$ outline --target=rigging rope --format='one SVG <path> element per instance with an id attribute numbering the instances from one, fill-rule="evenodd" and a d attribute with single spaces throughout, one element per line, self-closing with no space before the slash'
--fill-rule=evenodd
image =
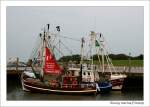
<path id="1" fill-rule="evenodd" d="M 72 49 L 71 51 L 61 40 L 60 43 L 69 51 L 70 51 L 70 54 L 73 55 L 72 52 L 73 54 Z"/>
<path id="2" fill-rule="evenodd" d="M 59 35 L 59 36 L 56 34 L 52 33 L 49 35 L 52 35 L 56 37 L 56 36 L 59 37 L 69 39 L 80 42 L 80 39 L 68 37 L 68 36 Z"/>
<path id="3" fill-rule="evenodd" d="M 35 47 L 33 47 L 32 51 L 29 58 L 32 59 L 37 55 L 38 49 L 39 49 L 41 40 L 40 39 L 42 38 L 38 39 L 40 38 L 36 38 L 35 43 Z"/>

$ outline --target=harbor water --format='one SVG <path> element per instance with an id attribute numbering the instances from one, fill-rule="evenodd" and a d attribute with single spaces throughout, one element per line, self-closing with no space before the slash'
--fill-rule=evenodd
<path id="1" fill-rule="evenodd" d="M 110 101 L 127 100 L 143 100 L 143 90 L 142 86 L 138 84 L 138 86 L 133 88 L 134 87 L 128 88 L 126 88 L 122 91 L 112 91 L 109 93 L 104 94 L 90 95 L 66 95 L 50 94 L 32 93 L 23 91 L 21 86 L 21 82 L 19 78 L 18 80 L 18 77 L 7 77 L 7 100 L 10 101 L 19 101 L 42 100 L 49 101 L 54 100 L 58 101 L 67 100 L 80 101 L 84 101 L 88 100 L 93 101 Z M 136 80 L 136 82 L 137 84 L 139 80 L 140 82 L 141 85 L 142 81 L 141 79 Z M 132 81 L 134 82 L 133 79 Z M 129 79 L 128 81 L 130 81 Z M 131 82 L 130 83 L 131 85 Z"/>

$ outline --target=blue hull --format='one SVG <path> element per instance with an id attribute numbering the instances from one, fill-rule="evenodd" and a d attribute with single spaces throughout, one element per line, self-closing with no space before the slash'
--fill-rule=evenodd
<path id="1" fill-rule="evenodd" d="M 111 82 L 106 82 L 102 83 L 97 83 L 97 92 L 100 93 L 108 93 L 112 90 L 112 86 Z"/>

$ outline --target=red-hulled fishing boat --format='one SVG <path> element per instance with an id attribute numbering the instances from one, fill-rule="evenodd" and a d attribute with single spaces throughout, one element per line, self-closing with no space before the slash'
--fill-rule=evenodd
<path id="1" fill-rule="evenodd" d="M 64 68 L 59 65 L 57 61 L 53 52 L 53 49 L 54 45 L 52 44 L 53 42 L 51 38 L 51 36 L 49 32 L 49 24 L 47 24 L 47 30 L 44 30 L 43 34 L 40 34 L 41 41 L 39 47 L 38 45 L 37 53 L 36 57 L 32 58 L 31 57 L 30 64 L 29 64 L 31 69 L 26 69 L 26 71 L 22 73 L 21 78 L 23 90 L 33 92 L 49 93 L 76 94 L 95 94 L 96 92 L 96 87 L 95 83 L 92 83 L 86 84 L 82 82 L 82 67 L 81 67 L 79 75 L 67 74 L 67 69 Z M 56 26 L 58 33 L 60 30 L 59 26 Z"/>

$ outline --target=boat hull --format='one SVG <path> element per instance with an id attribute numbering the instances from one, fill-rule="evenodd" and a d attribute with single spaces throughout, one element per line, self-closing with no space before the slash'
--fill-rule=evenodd
<path id="1" fill-rule="evenodd" d="M 71 87 L 66 88 L 56 87 L 58 88 L 54 87 L 46 86 L 40 83 L 40 85 L 38 82 L 34 82 L 30 80 L 27 80 L 30 78 L 26 79 L 28 78 L 24 78 L 24 74 L 22 74 L 22 86 L 24 91 L 34 92 L 35 94 L 35 92 L 42 93 L 46 93 L 61 94 L 82 94 L 80 95 L 85 94 L 96 94 L 96 87 L 82 88 L 69 88 Z"/>
<path id="2" fill-rule="evenodd" d="M 25 84 L 24 85 L 25 91 L 35 92 L 42 93 L 46 93 L 61 94 L 95 94 L 96 92 L 96 90 L 95 89 L 91 90 L 93 89 L 83 89 L 79 90 L 81 89 L 77 90 L 73 90 L 67 89 L 68 90 L 58 89 L 57 88 L 55 89 L 45 88 L 37 87 Z"/>
<path id="3" fill-rule="evenodd" d="M 100 93 L 108 93 L 112 90 L 112 86 L 111 82 L 109 82 L 104 84 L 100 83 L 96 83 L 98 84 L 98 87 L 97 92 Z"/>
<path id="4" fill-rule="evenodd" d="M 120 78 L 112 80 L 111 79 L 112 86 L 112 90 L 122 90 L 123 85 L 124 81 L 124 78 Z"/>

